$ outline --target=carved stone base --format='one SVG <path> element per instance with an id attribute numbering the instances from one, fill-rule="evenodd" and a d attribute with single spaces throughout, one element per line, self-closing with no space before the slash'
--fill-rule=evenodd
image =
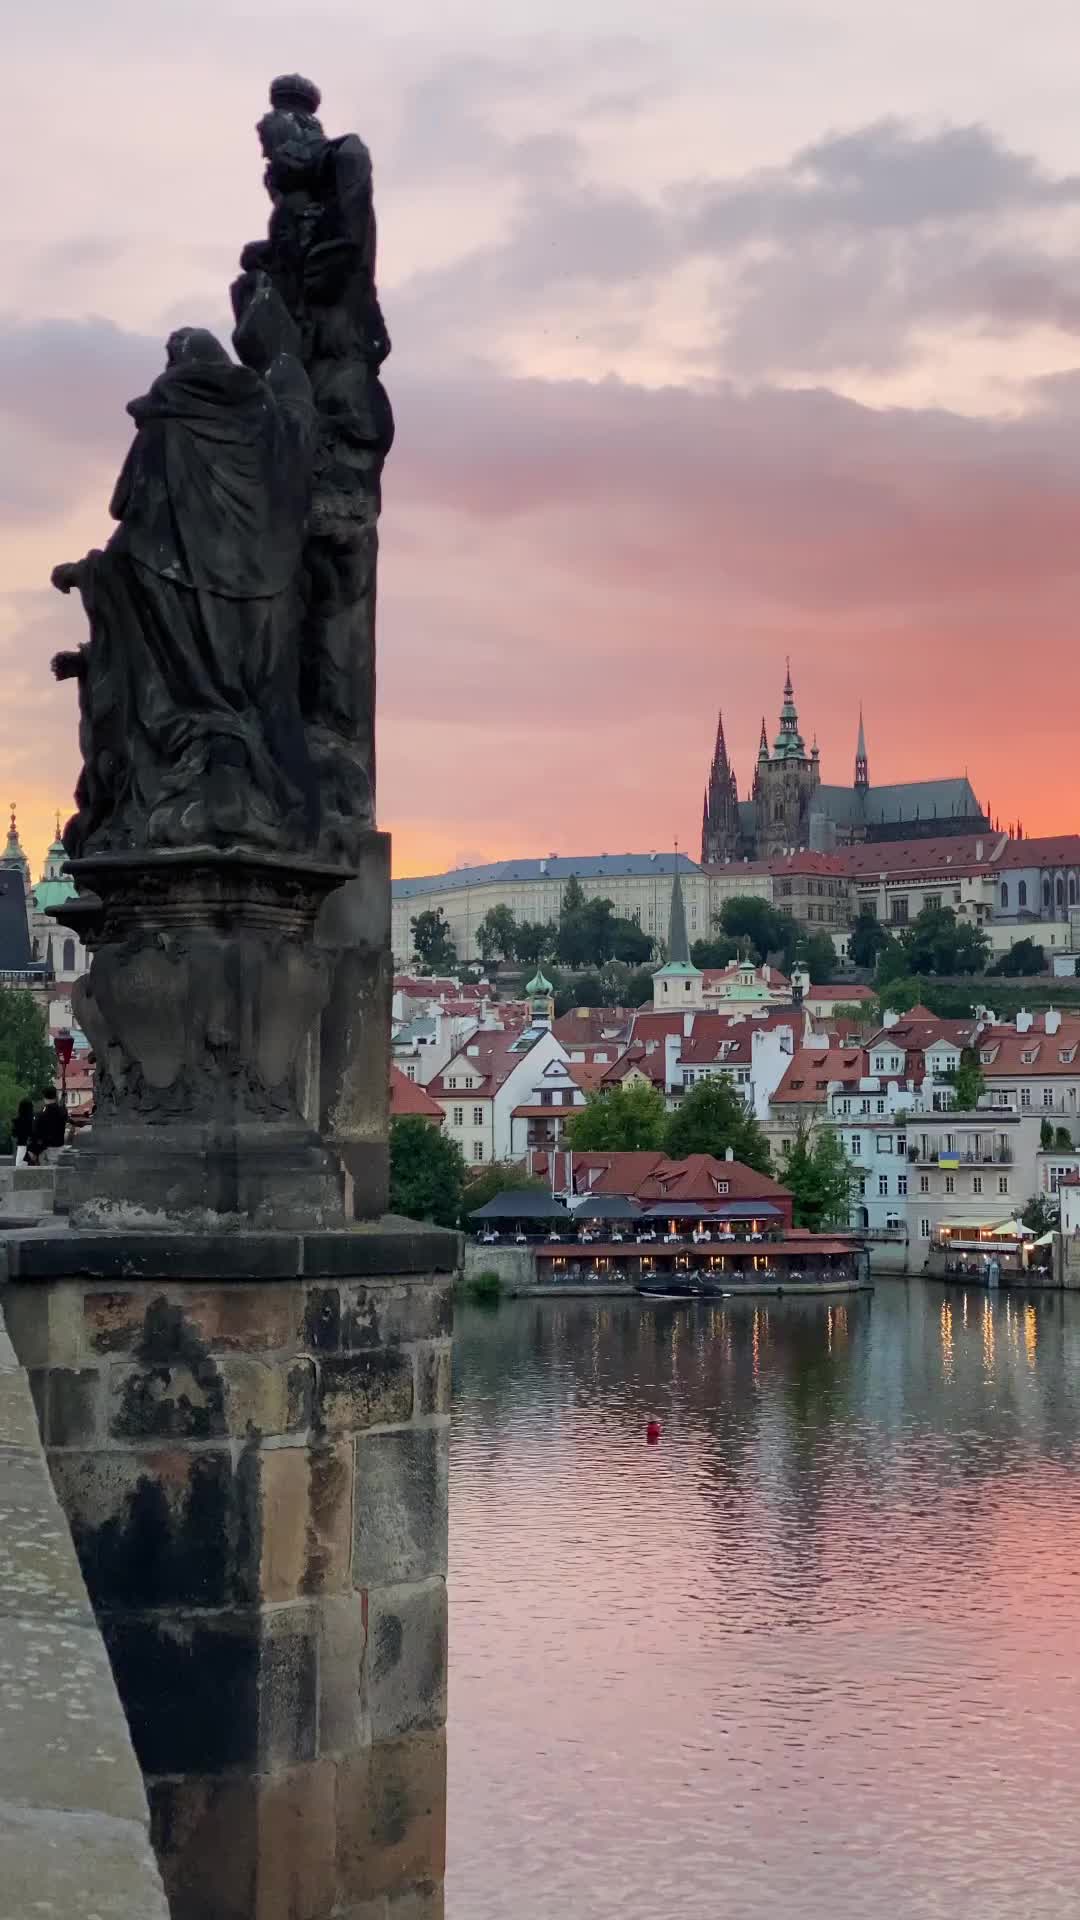
<path id="1" fill-rule="evenodd" d="M 80 895 L 62 909 L 63 922 L 77 927 L 94 954 L 90 970 L 73 995 L 75 1011 L 95 1050 L 95 1119 L 59 1162 L 56 1205 L 80 1226 L 173 1225 L 201 1229 L 333 1227 L 344 1223 L 344 1177 L 339 1157 L 323 1143 L 312 1121 L 309 1077 L 319 1050 L 319 1022 L 330 995 L 332 956 L 315 940 L 315 922 L 324 901 L 350 877 L 339 868 L 254 853 L 199 851 L 175 854 L 101 856 L 71 863 Z"/>

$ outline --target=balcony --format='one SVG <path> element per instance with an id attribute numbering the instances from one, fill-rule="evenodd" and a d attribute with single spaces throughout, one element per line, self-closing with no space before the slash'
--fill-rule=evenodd
<path id="1" fill-rule="evenodd" d="M 957 1151 L 939 1148 L 925 1150 L 919 1146 L 909 1149 L 909 1158 L 919 1165 L 932 1167 L 941 1165 L 963 1167 L 1006 1166 L 1013 1164 L 1012 1147 L 1002 1146 L 991 1148 Z"/>

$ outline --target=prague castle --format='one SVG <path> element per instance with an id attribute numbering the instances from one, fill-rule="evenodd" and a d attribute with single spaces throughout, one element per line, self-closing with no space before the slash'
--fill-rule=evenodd
<path id="1" fill-rule="evenodd" d="M 728 759 L 721 714 L 704 802 L 701 859 L 706 866 L 738 859 L 765 859 L 803 849 L 825 853 L 854 843 L 971 834 L 990 827 L 966 776 L 872 787 L 861 710 L 852 785 L 823 785 L 816 739 L 808 752 L 800 729 L 789 665 L 777 734 L 770 748 L 764 719 L 750 796 L 740 801 L 735 773 Z"/>

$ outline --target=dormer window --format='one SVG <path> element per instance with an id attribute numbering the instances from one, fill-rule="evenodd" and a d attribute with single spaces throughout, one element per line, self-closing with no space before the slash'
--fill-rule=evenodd
<path id="1" fill-rule="evenodd" d="M 1023 1064 L 1033 1064 L 1037 1058 L 1037 1049 L 1024 1049 L 1021 1054 L 1021 1060 Z"/>
<path id="2" fill-rule="evenodd" d="M 718 1195 L 727 1195 L 730 1191 L 730 1182 L 726 1180 L 718 1180 L 714 1182 L 716 1191 Z"/>

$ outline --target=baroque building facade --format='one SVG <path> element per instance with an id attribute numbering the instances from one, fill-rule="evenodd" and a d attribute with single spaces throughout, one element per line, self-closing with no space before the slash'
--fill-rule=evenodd
<path id="1" fill-rule="evenodd" d="M 823 784 L 817 740 L 808 748 L 801 732 L 789 664 L 784 686 L 778 729 L 771 746 L 763 718 L 752 787 L 747 800 L 740 800 L 735 772 L 728 755 L 721 713 L 703 806 L 701 861 L 706 868 L 737 860 L 770 859 L 804 849 L 822 853 L 861 842 L 989 832 L 989 822 L 966 776 L 871 787 L 863 717 L 860 710 L 853 783 L 849 788 Z"/>

